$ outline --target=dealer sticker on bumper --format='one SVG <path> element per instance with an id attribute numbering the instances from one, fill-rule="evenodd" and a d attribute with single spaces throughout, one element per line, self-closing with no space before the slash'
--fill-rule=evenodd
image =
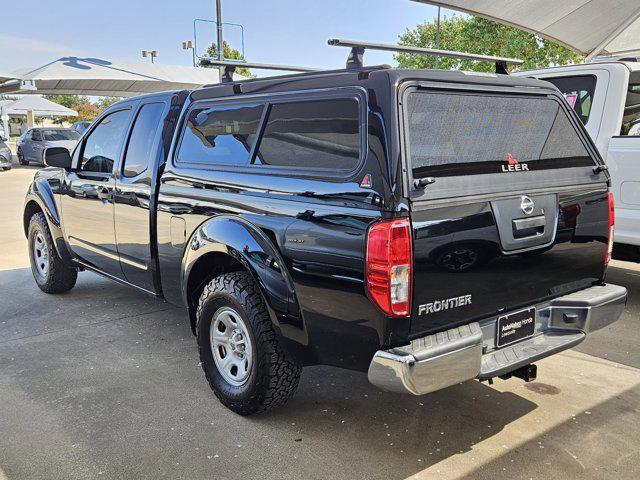
<path id="1" fill-rule="evenodd" d="M 496 337 L 496 347 L 502 347 L 516 342 L 531 336 L 534 334 L 535 328 L 536 308 L 533 307 L 523 310 L 499 317 L 497 322 Z"/>

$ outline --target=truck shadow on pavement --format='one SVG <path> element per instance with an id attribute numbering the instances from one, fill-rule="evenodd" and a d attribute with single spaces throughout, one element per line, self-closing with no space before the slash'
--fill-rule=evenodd
<path id="1" fill-rule="evenodd" d="M 217 459 L 218 478 L 252 478 L 262 473 L 262 465 L 279 466 L 277 478 L 404 478 L 451 456 L 465 452 L 536 408 L 536 404 L 514 393 L 498 391 L 476 381 L 467 382 L 424 397 L 404 396 L 382 392 L 369 384 L 365 374 L 326 367 L 305 368 L 298 392 L 285 407 L 260 416 L 240 417 L 223 408 L 210 390 L 199 366 L 196 345 L 183 311 L 92 274 L 80 274 L 77 287 L 67 294 L 54 296 L 43 295 L 32 282 L 30 268 L 0 271 L 0 288 L 5 292 L 0 305 L 0 402 L 8 413 L 0 423 L 7 442 L 0 442 L 0 457 L 6 458 L 5 472 L 22 472 L 31 476 L 61 468 L 59 476 L 108 464 L 113 455 L 119 456 L 119 475 L 143 477 L 159 472 L 168 477 L 202 478 L 212 471 L 211 458 Z M 25 445 L 43 447 L 42 465 L 27 458 Z M 80 446 L 87 458 L 75 451 L 72 458 L 66 458 L 66 443 Z M 224 459 L 244 465 L 241 470 L 228 469 Z"/>

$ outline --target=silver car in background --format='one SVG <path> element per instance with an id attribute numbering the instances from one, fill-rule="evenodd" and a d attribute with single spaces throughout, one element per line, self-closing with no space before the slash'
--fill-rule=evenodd
<path id="1" fill-rule="evenodd" d="M 0 170 L 7 170 L 11 169 L 12 165 L 12 154 L 8 146 L 4 143 L 7 139 L 0 133 Z"/>
<path id="2" fill-rule="evenodd" d="M 43 152 L 48 147 L 65 147 L 71 152 L 77 143 L 81 135 L 76 131 L 69 128 L 45 128 L 34 128 L 27 130 L 24 134 L 20 136 L 17 142 L 17 154 L 18 160 L 21 165 L 28 165 L 32 162 L 44 165 Z"/>

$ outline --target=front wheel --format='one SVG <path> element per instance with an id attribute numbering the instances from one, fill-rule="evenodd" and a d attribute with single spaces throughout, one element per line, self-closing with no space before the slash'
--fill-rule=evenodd
<path id="1" fill-rule="evenodd" d="M 273 327 L 260 291 L 246 272 L 232 272 L 215 278 L 205 288 L 200 298 L 197 313 L 197 338 L 202 366 L 210 386 L 220 401 L 228 408 L 241 415 L 263 412 L 284 404 L 295 393 L 301 372 L 301 366 L 291 358 L 281 346 L 279 337 Z"/>
<path id="2" fill-rule="evenodd" d="M 74 287 L 77 279 L 77 270 L 71 266 L 67 265 L 57 252 L 44 214 L 40 212 L 33 215 L 30 220 L 28 234 L 29 253 L 32 272 L 37 285 L 45 293 L 53 294 L 66 292 Z"/>

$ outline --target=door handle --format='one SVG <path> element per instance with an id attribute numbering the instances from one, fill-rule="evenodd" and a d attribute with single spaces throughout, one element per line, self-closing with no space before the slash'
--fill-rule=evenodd
<path id="1" fill-rule="evenodd" d="M 98 198 L 102 200 L 107 200 L 107 201 L 112 199 L 112 194 L 111 190 L 107 187 L 99 187 L 98 190 Z"/>

